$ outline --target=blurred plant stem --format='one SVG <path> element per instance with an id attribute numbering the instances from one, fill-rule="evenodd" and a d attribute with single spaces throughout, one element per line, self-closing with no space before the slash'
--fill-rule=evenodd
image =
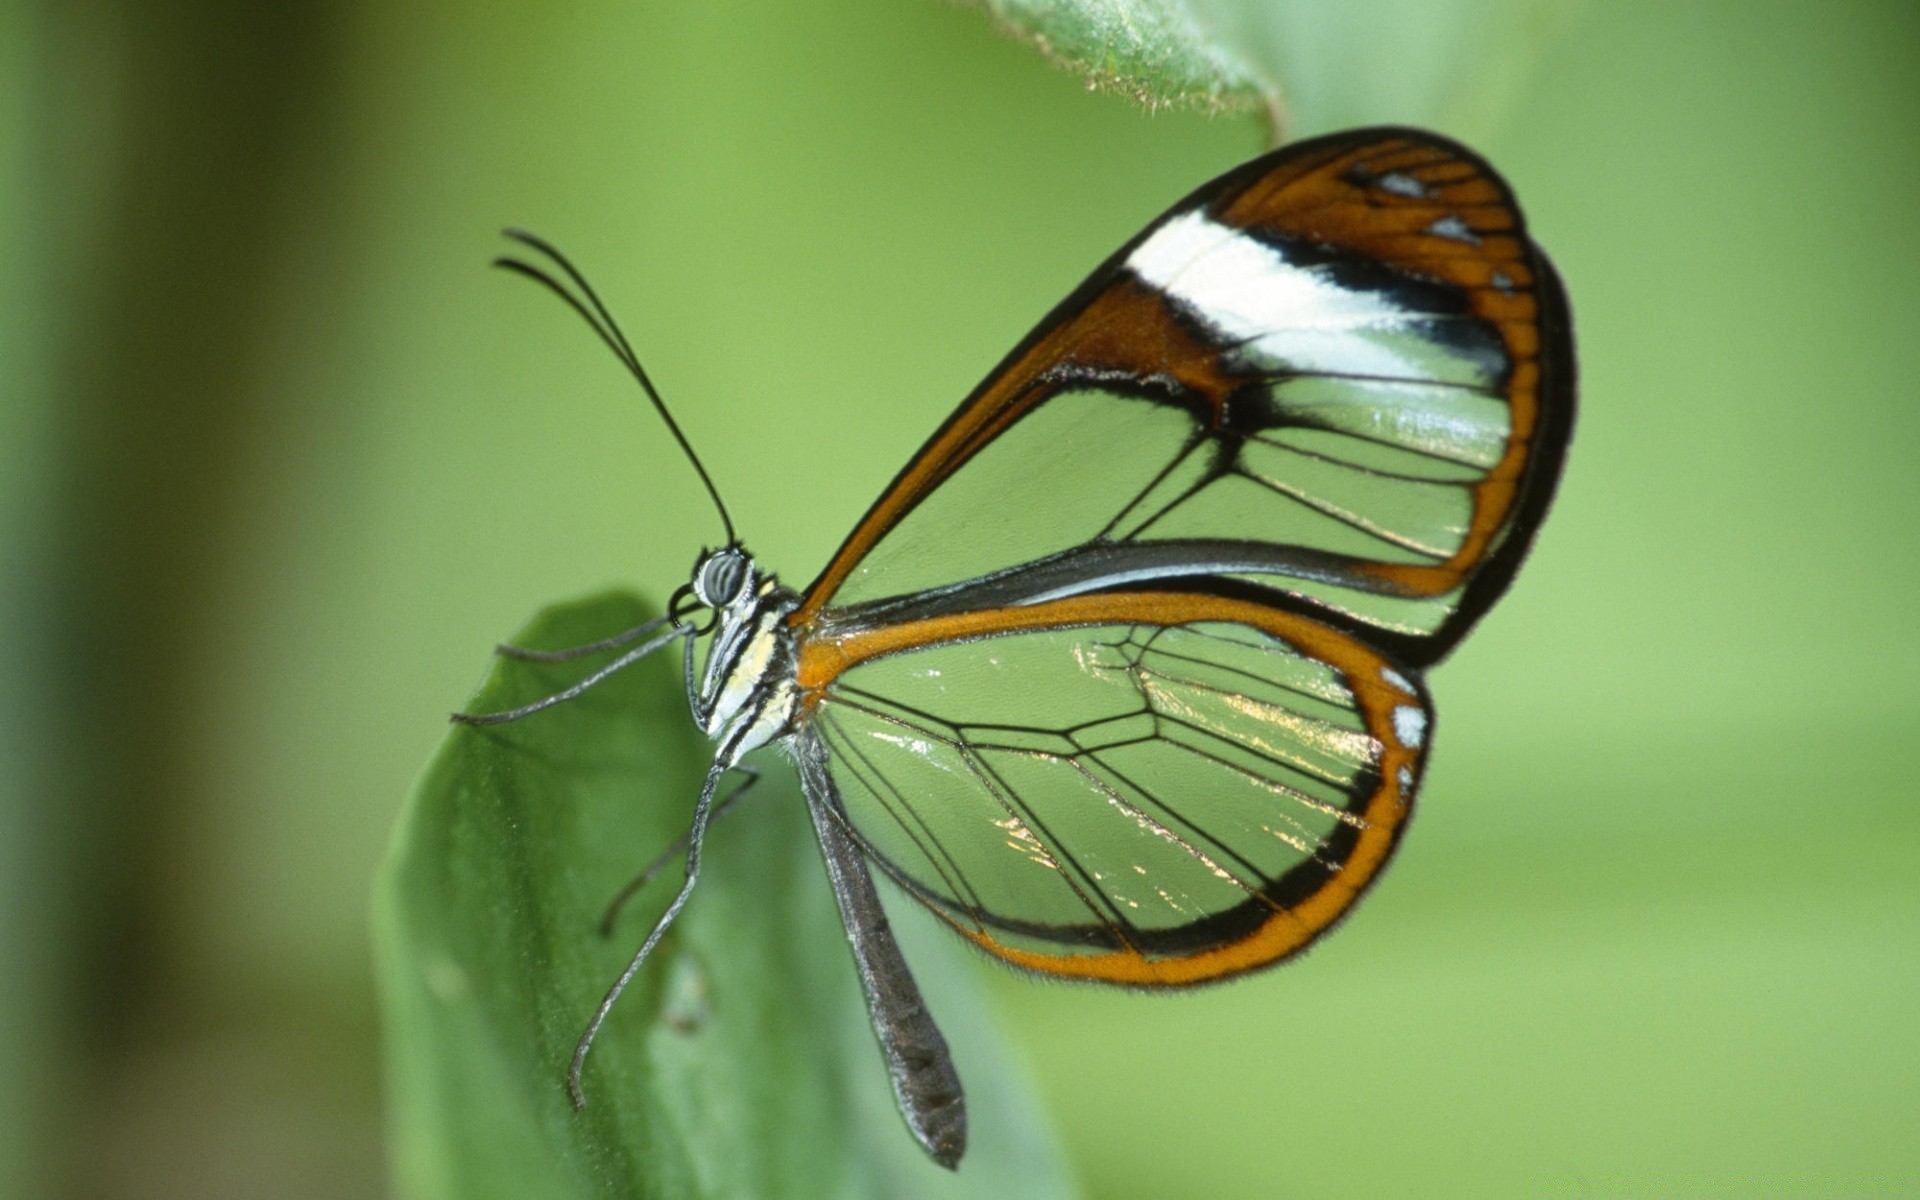
<path id="1" fill-rule="evenodd" d="M 358 1015 L 311 1011 L 219 1012 L 231 968 L 183 933 L 182 910 L 221 814 L 209 767 L 195 749 L 214 737 L 193 701 L 223 642 L 204 599 L 217 593 L 232 544 L 252 515 L 243 466 L 258 447 L 286 434 L 289 396 L 259 386 L 258 365 L 274 331 L 275 268 L 310 231 L 291 220 L 300 191 L 315 186 L 335 113 L 346 10 L 329 0 L 200 0 L 164 5 L 107 0 L 46 10 L 40 62 L 106 66 L 42 81 L 54 98 L 42 173 L 50 183 L 29 221 L 65 243 L 57 259 L 80 267 L 52 283 L 53 526 L 47 661 L 61 664 L 39 694 L 61 736 L 49 749 L 61 772 L 45 796 L 24 798 L 54 814 L 36 856 L 49 889 L 37 899 L 67 961 L 57 973 L 61 1085 L 49 1126 L 62 1129 L 54 1171 L 84 1195 L 215 1194 L 223 1177 L 248 1180 L 252 1194 L 362 1194 L 373 1186 L 378 1161 L 336 1163 L 324 1177 L 299 1180 L 263 1146 L 236 1146 L 220 1115 L 259 1121 L 276 1102 L 246 1089 L 272 1075 L 230 1061 L 238 1044 L 223 1028 L 300 1030 L 301 1056 L 332 1072 L 361 1070 L 361 1054 L 332 1057 L 323 1047 Z M 116 81 L 118 94 L 81 90 L 76 81 Z M 298 680 L 260 678 L 260 689 L 296 687 Z M 262 904 L 299 904 L 299 897 L 260 897 Z"/>

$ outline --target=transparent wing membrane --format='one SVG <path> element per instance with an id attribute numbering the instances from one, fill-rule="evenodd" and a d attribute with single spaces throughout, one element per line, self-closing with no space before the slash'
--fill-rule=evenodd
<path id="1" fill-rule="evenodd" d="M 1145 984 L 1192 982 L 1259 965 L 1304 946 L 1359 894 L 1405 820 L 1417 781 L 1428 710 L 1414 683 L 1363 647 L 1302 619 L 1268 617 L 1265 628 L 1207 618 L 1177 625 L 1121 621 L 941 642 L 864 662 L 841 673 L 821 694 L 808 727 L 824 748 L 844 810 L 866 849 L 888 873 L 988 949 L 1034 969 Z M 1340 642 L 1340 666 L 1283 636 L 1303 631 Z M 1068 601 L 1067 613 L 1089 615 L 1083 602 Z"/>
<path id="2" fill-rule="evenodd" d="M 1509 436 L 1509 414 L 1489 378 L 1474 385 L 1435 385 L 1421 378 L 1359 380 L 1291 373 L 1278 364 L 1252 366 L 1249 347 L 1228 356 L 1250 376 L 1224 418 L 1171 401 L 1093 387 L 1054 392 L 1034 405 L 881 538 L 837 593 L 835 604 L 854 605 L 932 589 L 1095 542 L 1163 544 L 1219 537 L 1312 548 L 1356 560 L 1439 566 L 1461 549 L 1473 518 L 1474 491 Z M 1368 586 L 1366 578 L 1350 571 L 1350 589 Z M 1436 397 L 1445 403 L 1419 409 L 1419 401 Z"/>

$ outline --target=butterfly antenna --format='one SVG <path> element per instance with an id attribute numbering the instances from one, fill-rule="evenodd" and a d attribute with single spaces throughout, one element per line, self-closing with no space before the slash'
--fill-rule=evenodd
<path id="1" fill-rule="evenodd" d="M 651 381 L 621 329 L 586 279 L 556 247 L 534 234 L 509 227 L 503 235 L 546 256 L 579 291 L 578 296 L 550 272 L 516 257 L 502 256 L 493 260 L 493 265 L 530 278 L 556 294 L 586 322 L 636 379 L 704 484 L 725 527 L 729 546 L 739 544 L 731 517 L 709 473 Z"/>

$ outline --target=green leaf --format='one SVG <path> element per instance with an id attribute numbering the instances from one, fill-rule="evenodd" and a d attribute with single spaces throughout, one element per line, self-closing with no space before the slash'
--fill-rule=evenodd
<path id="1" fill-rule="evenodd" d="M 930 1163 L 911 1140 L 894 1107 L 802 801 L 786 764 L 769 756 L 764 781 L 710 831 L 701 880 L 686 911 L 602 1029 L 584 1078 L 590 1106 L 576 1114 L 563 1089 L 569 1054 L 586 1020 L 678 883 L 677 872 L 661 876 L 632 903 L 611 943 L 594 933 L 600 910 L 637 868 L 683 833 L 712 751 L 690 722 L 673 650 L 618 674 L 576 700 L 506 726 L 453 728 L 407 803 L 375 892 L 374 917 L 383 1003 L 395 1190 L 402 1198 L 1064 1196 L 1072 1192 L 1039 1118 L 973 990 L 961 943 L 922 920 L 898 921 L 904 944 L 953 1045 L 969 1093 L 973 1144 L 957 1175 Z M 544 611 L 517 642 L 543 648 L 583 643 L 639 623 L 650 614 L 633 596 L 612 594 Z M 587 667 L 500 660 L 471 703 L 473 711 L 498 711 L 558 690 Z"/>
<path id="2" fill-rule="evenodd" d="M 1214 35 L 1186 0 L 969 0 L 989 13 L 1001 29 L 1030 42 L 1049 58 L 1083 75 L 1091 87 L 1127 94 L 1148 107 L 1171 105 L 1224 109 L 1253 107 L 1264 102 L 1275 90 L 1252 61 L 1242 58 L 1228 41 Z"/>
<path id="3" fill-rule="evenodd" d="M 1349 126 L 1383 123 L 1431 124 L 1470 134 L 1480 132 L 1514 96 L 1542 47 L 1578 0 L 971 0 L 1000 26 L 1086 78 L 1090 86 L 1128 94 L 1147 106 L 1184 105 L 1210 108 L 1261 107 L 1267 114 L 1277 141 Z"/>

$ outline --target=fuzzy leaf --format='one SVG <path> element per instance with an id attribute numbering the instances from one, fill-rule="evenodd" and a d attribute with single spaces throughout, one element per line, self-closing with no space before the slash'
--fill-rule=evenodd
<path id="1" fill-rule="evenodd" d="M 1475 133 L 1507 103 L 1573 0 L 1171 0 L 967 0 L 988 12 L 1000 27 L 1030 42 L 1046 56 L 1082 74 L 1092 87 L 1128 94 L 1149 107 L 1180 105 L 1211 108 L 1260 107 L 1267 111 L 1277 141 L 1342 127 L 1380 123 L 1430 124 Z"/>

